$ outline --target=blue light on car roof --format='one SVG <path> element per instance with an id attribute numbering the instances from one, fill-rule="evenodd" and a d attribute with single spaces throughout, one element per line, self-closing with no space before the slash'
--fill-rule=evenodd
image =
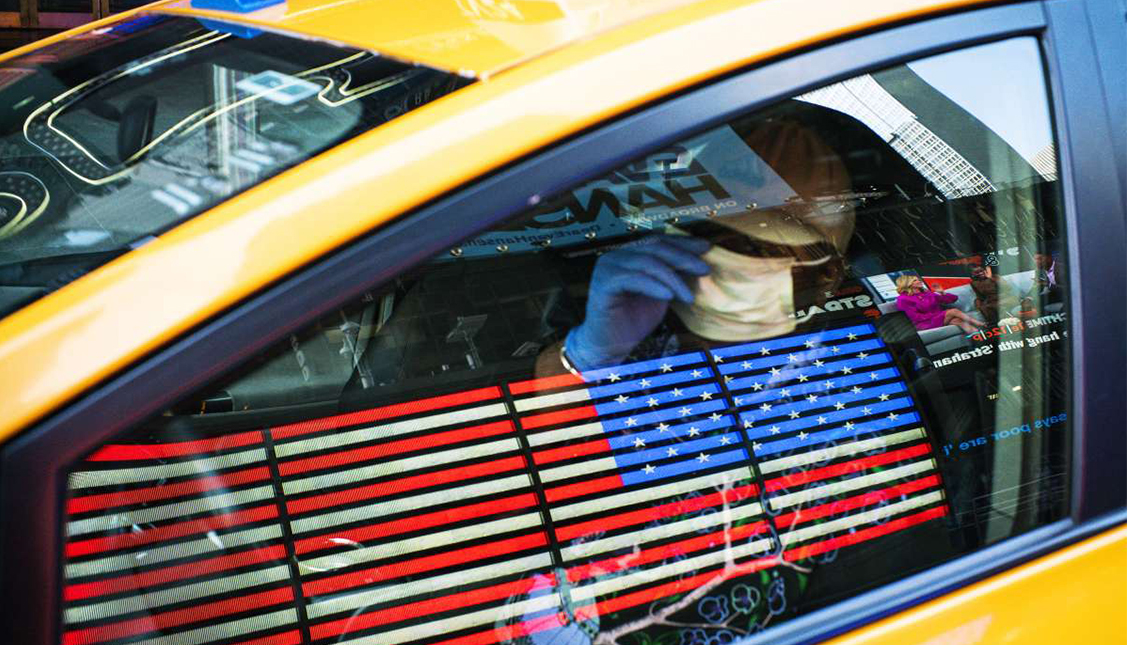
<path id="1" fill-rule="evenodd" d="M 206 9 L 226 11 L 238 13 L 247 13 L 285 2 L 287 0 L 191 0 L 190 6 L 199 9 Z"/>
<path id="2" fill-rule="evenodd" d="M 223 33 L 227 33 L 243 39 L 251 39 L 263 33 L 262 30 L 252 27 L 202 18 L 195 18 L 204 28 Z"/>

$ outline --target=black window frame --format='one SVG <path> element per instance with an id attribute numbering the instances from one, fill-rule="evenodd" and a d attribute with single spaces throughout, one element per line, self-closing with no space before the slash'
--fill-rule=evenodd
<path id="1" fill-rule="evenodd" d="M 58 643 L 66 470 L 94 447 L 165 408 L 326 311 L 399 274 L 475 232 L 524 211 L 536 196 L 550 195 L 611 170 L 644 153 L 766 105 L 829 83 L 908 60 L 1021 35 L 1037 36 L 1044 54 L 1060 163 L 1070 262 L 1072 363 L 1072 496 L 1070 517 L 781 624 L 745 641 L 749 643 L 815 643 L 963 586 L 1126 521 L 1126 425 L 1125 321 L 1122 298 L 1107 295 L 1125 293 L 1125 189 L 1120 190 L 1126 159 L 1112 148 L 1112 108 L 1107 102 L 1089 20 L 1088 3 L 1050 0 L 962 11 L 848 37 L 723 77 L 614 119 L 495 172 L 382 227 L 275 284 L 125 370 L 5 445 L 0 459 L 0 582 L 7 591 L 0 615 L 0 637 L 6 642 L 45 645 Z M 417 232 L 423 223 L 438 234 L 425 241 Z M 1085 291 L 1087 284 L 1104 284 L 1104 290 Z"/>

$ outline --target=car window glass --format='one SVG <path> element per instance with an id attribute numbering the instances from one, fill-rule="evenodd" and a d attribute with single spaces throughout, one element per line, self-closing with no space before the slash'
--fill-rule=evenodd
<path id="1" fill-rule="evenodd" d="M 0 64 L 0 317 L 17 310 L 189 218 L 325 150 L 467 84 L 470 80 L 424 67 L 392 61 L 371 52 L 209 20 L 144 14 L 105 28 L 79 34 Z"/>
<path id="2" fill-rule="evenodd" d="M 63 630 L 65 642 L 296 643 L 730 643 L 802 614 L 1066 516 L 1069 411 L 1066 271 L 1057 163 L 1037 42 L 1019 38 L 933 57 L 833 83 L 684 139 L 546 201 L 501 226 L 478 234 L 288 337 L 280 346 L 75 465 L 69 479 Z"/>

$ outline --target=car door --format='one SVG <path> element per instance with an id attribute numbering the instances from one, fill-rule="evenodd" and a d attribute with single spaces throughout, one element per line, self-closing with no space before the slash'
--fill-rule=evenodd
<path id="1" fill-rule="evenodd" d="M 1111 225 L 1123 199 L 1105 130 L 1111 131 L 1097 61 L 1083 51 L 1071 24 L 1090 19 L 1081 9 L 1053 3 L 1008 6 L 947 16 L 851 38 L 731 76 L 610 123 L 492 176 L 363 238 L 179 340 L 5 447 L 2 478 L 5 562 L 6 587 L 37 591 L 12 597 L 4 620 L 12 642 L 397 642 L 538 640 L 652 642 L 810 641 L 840 633 L 1122 523 L 1122 487 L 1102 464 L 1123 463 L 1120 351 L 1122 315 L 1111 298 L 1085 296 L 1088 280 L 1119 287 L 1123 229 Z M 570 353 L 569 333 L 609 312 L 588 308 L 613 253 L 635 252 L 643 233 L 726 237 L 700 224 L 763 213 L 743 226 L 774 229 L 759 256 L 835 268 L 805 275 L 812 293 L 794 298 L 762 337 L 727 340 L 716 317 L 678 316 L 690 332 L 716 342 L 691 346 L 653 326 L 625 354 L 584 365 L 585 349 Z M 900 301 L 906 276 L 949 293 L 952 324 L 920 327 Z M 988 267 L 996 301 L 974 290 L 967 266 Z M 1021 78 L 1007 110 L 993 84 Z M 459 230 L 455 246 L 421 233 Z M 612 282 L 646 281 L 630 271 Z"/>

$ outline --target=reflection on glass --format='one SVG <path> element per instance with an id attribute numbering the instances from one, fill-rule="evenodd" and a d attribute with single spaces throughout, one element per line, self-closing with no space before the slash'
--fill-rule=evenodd
<path id="1" fill-rule="evenodd" d="M 441 72 L 390 61 L 372 53 L 195 19 L 146 15 L 56 43 L 0 64 L 0 175 L 0 316 L 12 312 L 177 224 L 341 142 L 462 86 L 466 81 Z"/>
<path id="2" fill-rule="evenodd" d="M 1064 266 L 1050 129 L 1045 108 L 965 98 L 946 89 L 947 79 L 1002 65 L 1027 79 L 1042 102 L 1040 60 L 1032 40 L 1018 39 L 877 72 L 787 100 L 681 142 L 556 197 L 502 227 L 476 236 L 291 337 L 280 347 L 74 467 L 69 505 L 66 633 L 77 642 L 117 643 L 166 637 L 220 643 L 234 633 L 295 643 L 726 643 L 1064 516 L 1068 430 Z"/>

